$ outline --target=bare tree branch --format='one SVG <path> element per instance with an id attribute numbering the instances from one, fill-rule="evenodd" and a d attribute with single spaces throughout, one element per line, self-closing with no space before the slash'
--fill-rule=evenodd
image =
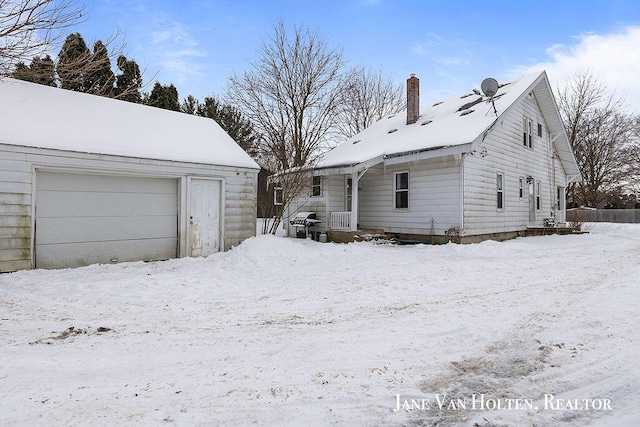
<path id="1" fill-rule="evenodd" d="M 570 184 L 567 193 L 569 203 L 604 208 L 612 194 L 620 192 L 622 187 L 629 186 L 633 180 L 632 155 L 634 148 L 633 130 L 634 118 L 624 112 L 624 99 L 607 94 L 606 86 L 588 71 L 578 75 L 562 89 L 558 89 L 558 105 L 573 149 L 583 177 L 583 182 Z M 637 138 L 635 148 L 637 150 Z"/>
<path id="2" fill-rule="evenodd" d="M 317 33 L 296 27 L 290 35 L 282 22 L 275 27 L 273 36 L 262 44 L 258 61 L 252 64 L 253 69 L 240 75 L 233 73 L 230 79 L 227 95 L 231 102 L 238 106 L 251 121 L 262 138 L 260 149 L 262 156 L 278 160 L 278 171 L 310 164 L 319 153 L 319 149 L 334 124 L 339 98 L 339 74 L 344 63 L 341 53 L 328 47 L 326 40 Z"/>
<path id="3" fill-rule="evenodd" d="M 75 0 L 64 0 L 60 1 L 48 0 L 0 0 L 0 75 L 7 75 L 13 71 L 16 65 L 36 56 L 43 56 L 50 53 L 51 46 L 61 38 L 64 30 L 84 20 L 84 6 L 79 6 Z"/>
<path id="4" fill-rule="evenodd" d="M 376 73 L 361 67 L 357 67 L 352 69 L 342 78 L 341 95 L 339 106 L 339 113 L 336 125 L 338 133 L 342 139 L 346 139 L 362 131 L 384 117 L 396 113 L 406 107 L 402 85 L 394 85 L 392 81 L 384 76 L 381 70 Z"/>

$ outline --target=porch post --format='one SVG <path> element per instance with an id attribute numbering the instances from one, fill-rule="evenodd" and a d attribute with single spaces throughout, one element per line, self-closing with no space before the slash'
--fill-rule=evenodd
<path id="1" fill-rule="evenodd" d="M 352 172 L 352 197 L 351 210 L 350 227 L 351 231 L 357 231 L 358 219 L 358 183 L 359 175 L 357 171 Z"/>

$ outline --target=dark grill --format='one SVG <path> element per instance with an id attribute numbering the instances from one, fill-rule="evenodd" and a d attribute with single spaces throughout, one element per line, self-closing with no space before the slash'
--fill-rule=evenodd
<path id="1" fill-rule="evenodd" d="M 315 212 L 299 212 L 294 218 L 289 221 L 291 225 L 296 228 L 296 238 L 314 238 L 316 224 L 322 223 L 317 218 Z"/>

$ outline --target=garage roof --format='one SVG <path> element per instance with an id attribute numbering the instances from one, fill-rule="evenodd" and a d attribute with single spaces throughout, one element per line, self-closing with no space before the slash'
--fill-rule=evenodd
<path id="1" fill-rule="evenodd" d="M 0 81 L 0 143 L 60 150 L 131 157 L 258 169 L 260 168 L 243 149 L 213 120 L 192 115 L 31 83 L 3 77 Z"/>

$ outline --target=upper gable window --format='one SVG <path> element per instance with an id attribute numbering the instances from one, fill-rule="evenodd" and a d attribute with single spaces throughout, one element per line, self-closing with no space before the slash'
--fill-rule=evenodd
<path id="1" fill-rule="evenodd" d="M 398 172 L 394 174 L 395 183 L 394 181 L 394 205 L 396 209 L 408 209 L 409 183 L 408 172 Z"/>
<path id="2" fill-rule="evenodd" d="M 523 137 L 522 141 L 524 147 L 533 148 L 533 123 L 531 119 L 524 117 L 523 120 Z"/>
<path id="3" fill-rule="evenodd" d="M 322 177 L 320 176 L 313 176 L 312 181 L 312 196 L 314 197 L 321 196 L 322 194 Z"/>

